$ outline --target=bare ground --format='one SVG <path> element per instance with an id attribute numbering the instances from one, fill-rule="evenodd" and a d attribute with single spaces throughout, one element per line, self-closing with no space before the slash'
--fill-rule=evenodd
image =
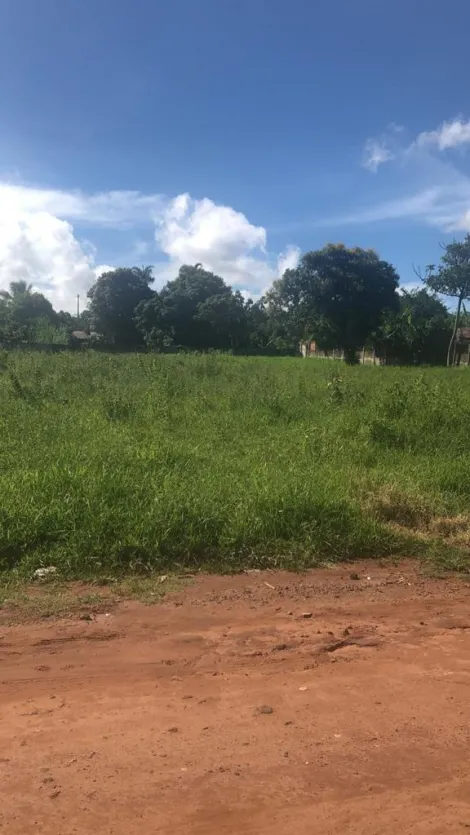
<path id="1" fill-rule="evenodd" d="M 415 566 L 383 567 L 365 562 L 354 568 L 360 579 L 352 579 L 350 567 L 317 571 L 301 576 L 282 573 L 256 573 L 235 577 L 205 577 L 153 607 L 129 601 L 88 621 L 77 618 L 0 626 L 0 830 L 11 835 L 56 835 L 186 833 L 190 835 L 288 835 L 390 834 L 437 835 L 470 831 L 470 782 L 468 759 L 470 736 L 470 586 L 460 578 L 437 579 L 422 576 Z"/>

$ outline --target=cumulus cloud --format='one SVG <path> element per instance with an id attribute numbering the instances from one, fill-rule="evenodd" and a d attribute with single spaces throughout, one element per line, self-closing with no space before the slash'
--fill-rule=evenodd
<path id="1" fill-rule="evenodd" d="M 200 262 L 246 294 L 257 296 L 269 287 L 283 265 L 294 265 L 298 257 L 297 249 L 290 248 L 277 259 L 269 255 L 266 248 L 267 233 L 264 227 L 251 224 L 244 214 L 228 206 L 218 205 L 206 198 L 197 201 L 186 193 L 170 199 L 157 194 L 145 194 L 135 191 L 114 191 L 92 195 L 79 191 L 68 192 L 0 182 L 0 289 L 7 288 L 11 281 L 20 278 L 25 279 L 50 298 L 55 307 L 74 310 L 77 293 L 84 296 L 96 277 L 112 265 L 99 265 L 97 247 L 88 240 L 79 239 L 73 225 L 97 230 L 101 227 L 142 230 L 146 226 L 154 227 L 156 243 L 165 258 L 155 269 L 156 287 L 175 277 L 181 264 Z M 147 243 L 139 236 L 129 257 L 131 262 L 147 255 Z"/>
<path id="2" fill-rule="evenodd" d="M 266 231 L 264 227 L 252 225 L 244 215 L 230 207 L 216 204 L 209 199 L 195 200 L 188 194 L 182 194 L 170 201 L 157 219 L 156 240 L 159 247 L 170 260 L 170 266 L 174 271 L 183 264 L 201 263 L 205 268 L 218 274 L 235 287 L 247 289 L 257 294 L 267 288 L 277 276 L 276 268 L 272 266 L 266 252 Z M 162 268 L 168 273 L 168 264 Z"/>
<path id="3" fill-rule="evenodd" d="M 33 284 L 34 288 L 44 293 L 52 302 L 57 309 L 73 310 L 77 293 L 84 295 L 93 282 L 95 277 L 90 258 L 84 251 L 74 236 L 72 227 L 67 221 L 60 219 L 45 211 L 14 213 L 9 217 L 0 214 L 0 289 L 6 289 L 11 281 L 23 279 Z"/>

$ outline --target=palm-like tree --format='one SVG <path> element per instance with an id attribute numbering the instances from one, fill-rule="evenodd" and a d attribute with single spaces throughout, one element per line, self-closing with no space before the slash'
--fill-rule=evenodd
<path id="1" fill-rule="evenodd" d="M 153 265 L 148 265 L 150 266 L 134 267 L 133 266 L 132 271 L 136 277 L 137 277 L 147 284 L 153 283 L 154 279 L 152 273 Z"/>
<path id="2" fill-rule="evenodd" d="M 33 288 L 32 284 L 28 284 L 25 280 L 19 280 L 10 282 L 9 291 L 5 290 L 0 290 L 0 297 L 5 300 L 9 301 L 18 296 L 23 295 L 30 294 Z"/>

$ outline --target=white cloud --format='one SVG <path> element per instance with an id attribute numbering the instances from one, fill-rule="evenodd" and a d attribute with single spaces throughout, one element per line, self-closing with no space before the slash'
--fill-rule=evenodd
<path id="1" fill-rule="evenodd" d="M 269 287 L 283 264 L 294 264 L 298 254 L 294 247 L 279 256 L 278 269 L 266 250 L 266 230 L 249 222 L 245 215 L 228 206 L 217 205 L 209 199 L 195 200 L 185 193 L 170 200 L 157 194 L 146 195 L 136 191 L 114 191 L 91 195 L 78 191 L 68 192 L 0 182 L 0 289 L 7 288 L 11 280 L 23 278 L 49 297 L 56 308 L 74 310 L 77 292 L 84 296 L 96 277 L 112 265 L 97 265 L 97 248 L 88 240 L 79 240 L 71 222 L 92 228 L 106 227 L 118 229 L 135 228 L 151 225 L 155 228 L 156 241 L 166 259 L 155 267 L 156 287 L 176 276 L 179 266 L 200 262 L 238 288 L 257 296 Z M 147 243 L 139 238 L 128 258 L 138 260 L 147 254 Z"/>
<path id="2" fill-rule="evenodd" d="M 100 277 L 103 273 L 112 271 L 116 270 L 116 266 L 114 265 L 105 264 L 101 264 L 93 268 L 93 273 L 95 278 L 96 278 Z"/>
<path id="3" fill-rule="evenodd" d="M 268 287 L 277 276 L 275 268 L 271 266 L 266 250 L 266 231 L 263 227 L 251 225 L 245 215 L 227 206 L 218 205 L 209 199 L 195 200 L 187 194 L 182 194 L 170 201 L 157 219 L 156 240 L 159 247 L 169 258 L 173 273 L 183 264 L 201 263 L 205 268 L 218 274 L 235 287 L 248 289 L 256 293 Z M 168 264 L 163 267 L 165 278 L 168 271 Z"/>
<path id="4" fill-rule="evenodd" d="M 466 121 L 459 117 L 442 123 L 437 129 L 422 132 L 412 141 L 406 140 L 406 132 L 392 123 L 382 135 L 377 138 L 368 140 L 365 146 L 363 164 L 373 172 L 383 163 L 394 163 L 394 179 L 387 182 L 395 194 L 391 198 L 381 200 L 373 205 L 358 207 L 352 211 L 339 217 L 319 221 L 318 226 L 328 226 L 335 222 L 339 224 L 366 223 L 384 220 L 407 218 L 434 226 L 445 232 L 470 231 L 470 177 L 458 167 L 458 156 L 442 153 L 454 149 L 463 148 L 470 143 L 470 120 Z M 401 184 L 405 194 L 397 196 Z"/>
<path id="5" fill-rule="evenodd" d="M 393 151 L 388 147 L 384 139 L 377 139 L 369 138 L 364 145 L 362 166 L 374 173 L 376 173 L 380 165 L 386 162 L 394 159 L 395 155 Z"/>
<path id="6" fill-rule="evenodd" d="M 440 190 L 435 187 L 413 194 L 394 199 L 386 200 L 373 205 L 358 208 L 349 213 L 335 217 L 334 222 L 340 225 L 358 224 L 412 217 L 430 217 L 438 202 Z M 331 226 L 332 218 L 326 218 L 316 225 Z"/>
<path id="7" fill-rule="evenodd" d="M 360 224 L 366 224 L 390 220 L 401 220 L 406 219 L 427 224 L 448 233 L 460 230 L 470 231 L 470 210 L 466 207 L 470 206 L 470 180 L 462 176 L 461 182 L 446 186 L 441 185 L 419 190 L 414 193 L 405 195 L 401 197 L 382 201 L 372 205 L 358 208 L 349 213 L 330 218 L 323 218 L 315 225 L 319 228 L 324 227 Z"/>
<path id="8" fill-rule="evenodd" d="M 450 230 L 470 232 L 470 209 L 467 209 L 460 217 L 457 221 L 455 221 Z"/>
<path id="9" fill-rule="evenodd" d="M 417 281 L 412 282 L 408 282 L 401 284 L 398 289 L 398 293 L 402 296 L 405 292 L 409 293 L 421 290 L 424 288 L 423 282 Z"/>
<path id="10" fill-rule="evenodd" d="M 73 230 L 69 223 L 44 211 L 11 214 L 10 218 L 4 214 L 0 215 L 0 289 L 6 289 L 12 280 L 25 279 L 49 298 L 57 309 L 74 310 L 76 294 L 85 295 L 95 278 L 90 259 L 85 253 L 73 234 Z"/>
<path id="11" fill-rule="evenodd" d="M 381 136 L 368 139 L 364 145 L 362 166 L 375 173 L 381 164 L 395 160 L 402 161 L 413 154 L 440 152 L 466 145 L 470 143 L 470 120 L 466 121 L 459 117 L 449 121 L 445 121 L 435 130 L 421 132 L 411 143 L 405 144 L 403 137 L 404 128 L 391 123 Z"/>
<path id="12" fill-rule="evenodd" d="M 278 276 L 282 277 L 287 269 L 295 269 L 298 265 L 301 255 L 301 251 L 297 246 L 289 245 L 284 252 L 279 255 L 277 262 L 277 268 Z"/>
<path id="13" fill-rule="evenodd" d="M 432 131 L 420 133 L 416 139 L 414 145 L 419 148 L 434 147 L 441 151 L 446 150 L 470 143 L 470 121 L 464 122 L 459 117 L 451 121 L 445 122 L 437 129 Z"/>
<path id="14" fill-rule="evenodd" d="M 4 183 L 0 183 L 0 217 L 4 213 L 31 212 L 44 211 L 56 216 L 80 222 L 85 225 L 96 226 L 107 226 L 115 228 L 129 228 L 152 222 L 157 212 L 161 211 L 165 199 L 159 194 L 143 194 L 137 191 L 121 191 L 117 190 L 89 195 L 79 190 L 69 192 Z"/>

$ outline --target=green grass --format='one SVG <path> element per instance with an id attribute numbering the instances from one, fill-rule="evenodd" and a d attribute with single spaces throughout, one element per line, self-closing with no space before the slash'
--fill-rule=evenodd
<path id="1" fill-rule="evenodd" d="M 298 567 L 365 556 L 418 555 L 459 568 L 467 567 L 470 542 L 470 372 L 465 369 L 350 368 L 329 360 L 246 358 L 212 355 L 107 355 L 96 353 L 45 355 L 20 352 L 0 357 L 0 567 L 26 576 L 37 566 L 54 564 L 62 577 L 88 577 L 195 566 L 223 570 L 268 566 Z"/>

